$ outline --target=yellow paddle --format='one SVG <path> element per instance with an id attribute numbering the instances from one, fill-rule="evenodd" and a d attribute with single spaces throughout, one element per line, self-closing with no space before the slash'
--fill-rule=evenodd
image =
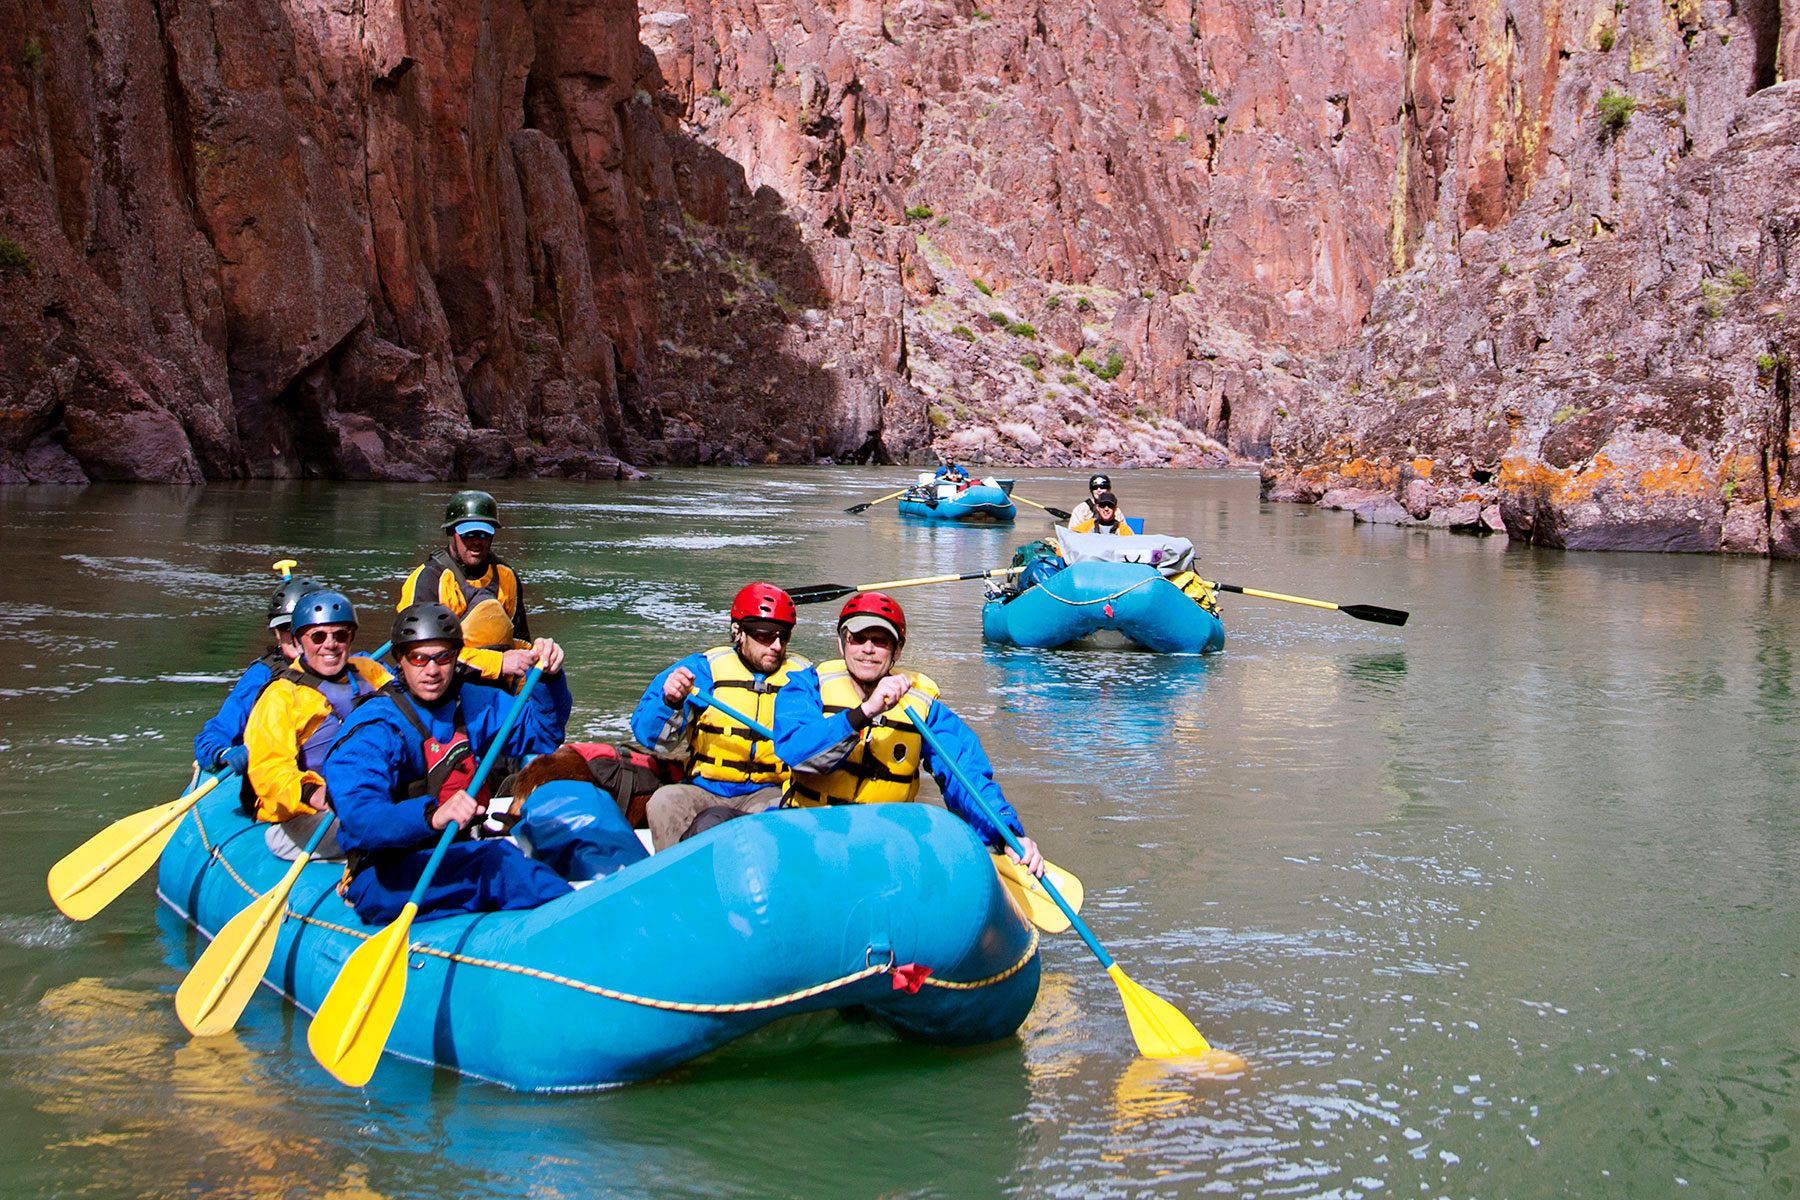
<path id="1" fill-rule="evenodd" d="M 1139 1051 L 1150 1058 L 1200 1057 L 1211 1072 L 1224 1073 L 1245 1069 L 1243 1058 L 1224 1050 L 1214 1050 L 1189 1019 L 1169 1003 L 1131 980 L 1110 956 L 1050 878 L 1042 878 L 1039 882 L 1111 977 L 1121 995 L 1128 1021 Z M 1015 834 L 1005 826 L 959 764 L 944 749 L 936 736 L 921 718 L 912 724 L 938 759 L 944 763 L 972 801 L 1020 857 L 1025 853 Z"/>
<path id="2" fill-rule="evenodd" d="M 883 591 L 897 588 L 956 581 L 964 581 L 1010 575 L 1020 572 L 1023 567 L 1007 567 L 955 574 L 948 574 L 857 585 L 847 585 L 828 583 L 786 589 L 795 605 L 825 602 L 862 592 Z"/>
<path id="3" fill-rule="evenodd" d="M 227 769 L 204 777 L 199 785 L 176 800 L 120 818 L 62 858 L 49 870 L 47 882 L 50 895 L 57 907 L 69 918 L 83 922 L 98 913 L 141 877 L 155 863 L 174 834 L 181 818 L 220 782 L 237 776 Z"/>
<path id="4" fill-rule="evenodd" d="M 1004 854 L 993 854 L 992 859 L 1001 881 L 1026 917 L 1045 932 L 1058 933 L 1070 928 L 1064 913 L 1050 901 L 1036 878 Z M 740 722 L 757 735 L 773 742 L 775 737 L 773 731 L 720 701 L 704 687 L 694 686 L 689 695 L 701 706 L 714 708 Z M 1046 861 L 1045 874 L 1056 881 L 1065 894 L 1073 896 L 1072 905 L 1078 912 L 1085 892 L 1078 877 Z"/>
<path id="5" fill-rule="evenodd" d="M 1322 609 L 1341 612 L 1356 619 L 1404 627 L 1409 617 L 1408 611 L 1363 604 L 1341 604 L 1214 581 L 1204 581 L 1211 588 L 1220 591 L 1309 606 Z"/>
<path id="6" fill-rule="evenodd" d="M 1071 512 L 1044 505 L 1012 492 L 1010 498 L 1047 512 L 1052 517 L 1062 520 L 1070 520 Z"/>
<path id="7" fill-rule="evenodd" d="M 302 853 L 275 888 L 268 891 L 230 920 L 217 934 L 177 990 L 175 1005 L 178 1017 L 192 1035 L 210 1036 L 230 1031 L 254 993 L 274 953 L 286 901 L 306 865 L 336 820 L 328 814 L 318 825 Z"/>
<path id="8" fill-rule="evenodd" d="M 308 1027 L 308 1045 L 315 1057 L 331 1073 L 348 1086 L 361 1086 L 371 1079 L 406 992 L 408 934 L 421 900 L 459 829 L 453 822 L 446 825 L 400 916 L 351 954 Z M 543 671 L 535 665 L 528 673 L 466 790 L 472 795 L 480 790 Z"/>
<path id="9" fill-rule="evenodd" d="M 879 503 L 899 497 L 905 494 L 911 488 L 904 488 L 868 502 L 861 503 L 845 508 L 844 511 L 849 514 L 858 514 Z"/>

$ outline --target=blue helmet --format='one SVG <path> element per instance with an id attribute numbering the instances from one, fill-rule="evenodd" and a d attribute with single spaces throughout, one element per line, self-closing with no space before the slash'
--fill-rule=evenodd
<path id="1" fill-rule="evenodd" d="M 340 624 L 357 625 L 357 617 L 352 603 L 343 594 L 333 591 L 315 591 L 300 598 L 293 611 L 291 625 L 291 632 L 297 636 L 306 628 L 321 625 Z"/>

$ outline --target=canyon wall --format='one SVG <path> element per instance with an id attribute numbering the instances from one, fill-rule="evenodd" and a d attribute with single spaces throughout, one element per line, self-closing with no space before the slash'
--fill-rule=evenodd
<path id="1" fill-rule="evenodd" d="M 1344 506 L 1371 520 L 1495 529 L 1554 545 L 1798 553 L 1791 404 L 1800 166 L 1800 0 L 1272 0 L 1268 2 L 973 0 L 564 0 L 226 0 L 22 2 L 0 27 L 0 481 L 306 474 L 386 478 L 618 473 L 631 463 L 923 459 L 933 450 L 998 462 L 1198 465 L 1259 460 L 1272 496 Z"/>

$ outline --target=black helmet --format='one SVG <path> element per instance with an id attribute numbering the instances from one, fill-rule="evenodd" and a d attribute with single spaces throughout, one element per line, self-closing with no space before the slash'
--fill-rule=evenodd
<path id="1" fill-rule="evenodd" d="M 292 577 L 284 581 L 274 594 L 268 607 L 268 625 L 270 629 L 286 628 L 290 625 L 292 615 L 297 604 L 302 597 L 311 593 L 326 591 L 329 585 L 319 580 L 306 577 Z"/>
<path id="2" fill-rule="evenodd" d="M 1109 476 L 1103 473 L 1096 473 L 1091 475 L 1088 481 L 1088 490 L 1092 491 L 1097 488 L 1101 488 L 1110 489 L 1112 485 Z"/>
<path id="3" fill-rule="evenodd" d="M 358 625 L 353 605 L 342 593 L 326 590 L 315 590 L 301 597 L 296 604 L 291 619 L 291 630 L 297 637 L 304 629 L 319 625 L 338 624 Z"/>
<path id="4" fill-rule="evenodd" d="M 446 507 L 443 531 L 449 533 L 464 523 L 478 522 L 489 527 L 488 532 L 496 532 L 499 526 L 498 507 L 493 496 L 487 492 L 475 490 L 466 490 L 457 493 L 451 498 Z"/>
<path id="5" fill-rule="evenodd" d="M 464 640 L 462 628 L 456 616 L 444 605 L 434 602 L 420 602 L 399 611 L 391 629 L 391 646 L 398 651 L 411 644 L 430 641 L 446 641 L 460 647 Z"/>

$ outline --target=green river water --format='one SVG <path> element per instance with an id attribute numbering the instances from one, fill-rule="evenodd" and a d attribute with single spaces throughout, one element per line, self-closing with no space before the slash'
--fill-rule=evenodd
<path id="1" fill-rule="evenodd" d="M 1072 934 L 1045 940 L 1042 994 L 1019 1038 L 968 1051 L 906 1045 L 824 1018 L 788 1025 L 650 1084 L 570 1097 L 525 1097 L 390 1059 L 362 1091 L 340 1088 L 312 1061 L 292 1007 L 262 992 L 233 1035 L 192 1043 L 173 1016 L 172 995 L 197 948 L 142 882 L 84 926 L 54 912 L 42 883 L 49 865 L 110 819 L 176 796 L 187 776 L 192 734 L 256 650 L 273 559 L 291 556 L 385 615 L 399 580 L 433 541 L 447 486 L 317 484 L 0 490 L 0 835 L 12 861 L 0 891 L 0 1188 L 5 1196 L 1444 1196 L 1791 1196 L 1800 1190 L 1800 768 L 1794 755 L 1800 567 L 1726 558 L 1556 554 L 1441 533 L 1353 525 L 1348 515 L 1259 503 L 1255 479 L 1238 473 L 1140 472 L 1114 476 L 1128 511 L 1196 540 L 1208 576 L 1273 590 L 1412 610 L 1404 630 L 1286 604 L 1226 597 L 1227 650 L 1202 660 L 1103 647 L 1047 652 L 989 649 L 979 637 L 979 584 L 910 589 L 907 664 L 928 671 L 983 738 L 1009 795 L 1048 854 L 1086 880 L 1088 921 L 1127 971 L 1252 1065 L 1224 1082 L 1136 1057 L 1115 988 Z M 678 471 L 641 484 L 504 483 L 501 551 L 526 579 L 535 628 L 569 647 L 577 706 L 570 736 L 621 736 L 639 690 L 668 660 L 723 640 L 724 607 L 741 581 L 858 582 L 995 566 L 1049 525 L 1030 509 L 1015 531 L 904 524 L 889 503 L 850 517 L 841 507 L 892 489 L 903 471 Z M 1023 471 L 1018 492 L 1065 508 L 1082 496 L 1077 475 Z M 834 605 L 805 610 L 795 649 L 825 658 Z"/>

